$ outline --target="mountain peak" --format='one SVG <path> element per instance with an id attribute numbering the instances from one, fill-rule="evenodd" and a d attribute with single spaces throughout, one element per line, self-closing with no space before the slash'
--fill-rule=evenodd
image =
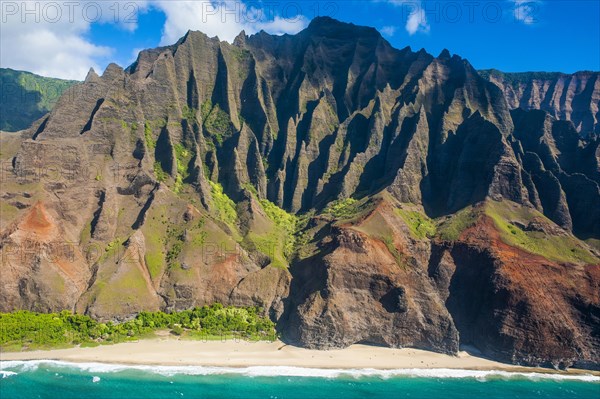
<path id="1" fill-rule="evenodd" d="M 95 71 L 93 67 L 91 67 L 88 72 L 84 81 L 87 82 L 92 81 L 99 78 L 98 74 Z"/>
<path id="2" fill-rule="evenodd" d="M 247 37 L 245 30 L 242 30 L 236 37 L 233 42 L 234 45 L 239 46 L 240 46 L 246 43 Z"/>
<path id="3" fill-rule="evenodd" d="M 437 58 L 440 59 L 445 59 L 447 60 L 451 58 L 451 55 L 448 49 L 444 48 L 438 56 Z"/>
<path id="4" fill-rule="evenodd" d="M 211 37 L 202 31 L 198 30 L 193 30 L 189 29 L 173 46 L 177 47 L 183 44 L 184 44 L 190 40 L 195 40 L 199 38 L 217 39 L 221 40 L 216 36 Z M 168 46 L 166 47 L 170 47 L 172 46 Z"/>
<path id="5" fill-rule="evenodd" d="M 379 32 L 375 28 L 366 26 L 358 25 L 351 23 L 340 21 L 330 17 L 322 16 L 320 17 L 315 17 L 310 23 L 306 30 L 314 34 L 329 35 L 338 35 L 343 39 L 344 34 L 353 33 L 357 35 L 360 34 L 367 34 L 381 36 Z"/>
<path id="6" fill-rule="evenodd" d="M 328 16 L 319 16 L 314 18 L 313 18 L 309 24 L 308 29 L 326 25 L 347 24 L 335 19 Z"/>
<path id="7" fill-rule="evenodd" d="M 118 65 L 114 63 L 110 63 L 106 68 L 103 74 L 103 78 L 107 78 L 111 79 L 115 78 L 119 76 L 123 73 L 123 68 Z"/>

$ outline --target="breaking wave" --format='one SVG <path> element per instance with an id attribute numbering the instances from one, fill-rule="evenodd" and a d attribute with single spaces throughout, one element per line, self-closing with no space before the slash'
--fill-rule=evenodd
<path id="1" fill-rule="evenodd" d="M 498 379 L 560 380 L 565 380 L 600 383 L 600 376 L 588 374 L 570 374 L 527 372 L 516 372 L 497 370 L 473 370 L 440 368 L 426 369 L 395 369 L 389 370 L 367 369 L 327 369 L 280 366 L 258 366 L 239 368 L 230 367 L 130 365 L 98 363 L 76 363 L 48 360 L 37 360 L 35 361 L 0 361 L 0 375 L 4 378 L 20 373 L 36 370 L 41 367 L 62 368 L 70 368 L 96 374 L 103 374 L 135 370 L 164 376 L 185 375 L 223 375 L 232 374 L 253 377 L 296 377 L 329 378 L 351 377 L 355 378 L 372 377 L 385 379 L 397 377 L 407 377 L 453 379 L 468 378 L 481 380 Z"/>

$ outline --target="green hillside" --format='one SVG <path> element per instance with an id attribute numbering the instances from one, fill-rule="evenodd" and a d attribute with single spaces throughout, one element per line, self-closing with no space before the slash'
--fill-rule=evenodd
<path id="1" fill-rule="evenodd" d="M 3 68 L 0 68 L 0 82 L 1 86 L 0 107 L 0 130 L 7 131 L 16 131 L 28 128 L 32 123 L 50 111 L 63 92 L 78 81 L 73 81 L 44 77 L 27 72 Z"/>

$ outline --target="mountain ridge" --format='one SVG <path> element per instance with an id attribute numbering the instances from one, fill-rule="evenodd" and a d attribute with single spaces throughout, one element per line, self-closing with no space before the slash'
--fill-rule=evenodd
<path id="1" fill-rule="evenodd" d="M 57 100 L 66 89 L 76 83 L 76 81 L 45 77 L 25 71 L 14 70 L 10 68 L 0 68 L 0 82 L 2 86 L 0 108 L 0 130 L 9 131 L 19 131 L 27 128 L 35 121 L 51 110 Z"/>
<path id="2" fill-rule="evenodd" d="M 534 72 L 506 73 L 492 69 L 479 71 L 482 76 L 499 86 L 505 94 L 511 108 L 521 108 L 526 110 L 541 109 L 558 119 L 573 121 L 578 132 L 585 136 L 590 135 L 598 135 L 600 131 L 599 123 L 600 117 L 600 72 L 588 71 L 580 71 L 570 74 L 558 72 Z"/>
<path id="3" fill-rule="evenodd" d="M 175 45 L 143 51 L 127 70 L 111 63 L 100 77 L 92 70 L 84 82 L 64 94 L 49 115 L 18 136 L 3 136 L 3 159 L 9 168 L 0 195 L 4 200 L 0 222 L 2 247 L 11 250 L 1 265 L 6 281 L 1 291 L 3 311 L 18 309 L 53 311 L 67 308 L 103 319 L 126 319 L 143 310 L 178 310 L 211 303 L 263 307 L 288 342 L 315 348 L 341 347 L 360 342 L 455 353 L 462 344 L 474 344 L 485 354 L 504 361 L 530 365 L 599 367 L 598 339 L 600 263 L 598 251 L 580 239 L 599 240 L 600 210 L 598 139 L 579 135 L 572 122 L 557 120 L 543 111 L 511 110 L 502 89 L 483 78 L 466 60 L 443 51 L 437 58 L 422 51 L 396 50 L 374 30 L 321 18 L 296 36 L 242 35 L 231 44 L 191 31 Z M 72 245 L 49 258 L 46 254 L 62 243 L 60 237 Z M 38 248 L 16 257 L 17 248 Z"/>

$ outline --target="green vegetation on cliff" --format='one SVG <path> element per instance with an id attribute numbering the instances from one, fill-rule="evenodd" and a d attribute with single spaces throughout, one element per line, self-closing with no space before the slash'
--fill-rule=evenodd
<path id="1" fill-rule="evenodd" d="M 187 221 L 174 219 L 169 205 L 161 205 L 149 210 L 146 222 L 142 228 L 146 244 L 145 261 L 152 280 L 156 281 L 167 268 L 171 271 L 176 268 L 180 268 L 185 259 L 186 251 L 195 248 L 201 250 L 209 233 L 205 228 L 206 222 L 203 217 Z M 211 238 L 215 238 L 211 231 Z"/>
<path id="2" fill-rule="evenodd" d="M 207 100 L 202 103 L 200 110 L 203 125 L 209 136 L 213 137 L 220 146 L 225 139 L 233 134 L 234 131 L 229 114 L 220 108 L 219 104 L 213 105 L 210 100 Z M 192 110 L 194 114 L 196 114 L 196 110 Z M 187 115 L 191 114 L 188 110 Z"/>
<path id="3" fill-rule="evenodd" d="M 168 226 L 168 219 L 165 214 L 165 206 L 157 208 L 153 208 L 149 211 L 146 222 L 143 227 L 143 232 L 146 242 L 145 262 L 151 278 L 154 280 L 160 276 L 166 265 L 165 256 L 167 241 L 166 234 L 166 230 Z"/>
<path id="4" fill-rule="evenodd" d="M 497 201 L 489 200 L 479 206 L 468 207 L 442 219 L 438 226 L 437 235 L 440 239 L 447 241 L 454 241 L 459 239 L 462 232 L 474 225 L 481 216 L 485 215 L 491 219 L 503 242 L 511 246 L 556 262 L 583 263 L 597 264 L 598 260 L 583 243 L 571 234 L 556 227 L 554 223 L 538 211 L 509 201 Z"/>
<path id="5" fill-rule="evenodd" d="M 348 219 L 354 217 L 358 210 L 358 200 L 351 198 L 347 198 L 334 201 L 328 205 L 324 212 L 326 214 L 332 216 L 337 219 Z"/>
<path id="6" fill-rule="evenodd" d="M 287 235 L 292 236 L 295 234 L 296 230 L 297 220 L 298 218 L 294 215 L 287 212 L 268 200 L 264 199 L 260 199 L 260 203 L 267 216 L 275 225 L 283 230 Z"/>
<path id="7" fill-rule="evenodd" d="M 441 221 L 437 228 L 438 235 L 442 240 L 449 241 L 453 241 L 458 240 L 463 231 L 464 231 L 476 223 L 478 216 L 472 207 L 468 207 L 461 210 Z"/>
<path id="8" fill-rule="evenodd" d="M 211 187 L 211 191 L 214 205 L 215 205 L 220 220 L 225 223 L 229 225 L 234 225 L 237 221 L 237 215 L 235 203 L 224 193 L 223 188 L 220 184 L 209 181 Z"/>
<path id="9" fill-rule="evenodd" d="M 269 257 L 271 266 L 281 268 L 287 268 L 295 252 L 299 218 L 295 215 L 291 214 L 280 208 L 275 204 L 266 199 L 259 199 L 257 189 L 250 184 L 246 184 L 245 188 L 250 192 L 260 205 L 268 219 L 267 223 L 263 223 L 259 231 L 250 231 L 243 240 L 243 245 L 250 251 L 257 251 Z"/>
<path id="10" fill-rule="evenodd" d="M 260 202 L 269 220 L 273 222 L 273 227 L 268 233 L 258 234 L 251 232 L 248 234 L 247 239 L 254 243 L 256 250 L 270 257 L 272 266 L 282 268 L 287 268 L 295 249 L 296 237 L 296 216 L 289 214 L 274 204 L 267 200 L 261 200 Z"/>
<path id="11" fill-rule="evenodd" d="M 526 72 L 508 73 L 500 71 L 496 69 L 487 69 L 485 70 L 479 70 L 478 72 L 480 76 L 487 80 L 493 77 L 499 79 L 500 79 L 514 87 L 516 87 L 520 84 L 530 84 L 533 80 L 547 81 L 551 81 L 559 78 L 565 74 L 558 72 Z"/>
<path id="12" fill-rule="evenodd" d="M 403 209 L 396 209 L 396 211 L 406 224 L 413 238 L 422 239 L 434 237 L 436 233 L 436 223 L 421 212 Z"/>
<path id="13" fill-rule="evenodd" d="M 184 181 L 189 175 L 188 168 L 192 155 L 190 151 L 182 144 L 176 143 L 174 146 L 176 161 L 177 174 L 175 179 L 175 183 L 173 189 L 174 193 L 180 193 L 183 188 Z"/>
<path id="14" fill-rule="evenodd" d="M 77 82 L 73 81 L 43 77 L 27 72 L 17 71 L 10 69 L 0 68 L 0 86 L 2 86 L 0 104 L 0 130 L 9 131 L 16 131 L 28 128 L 35 121 L 51 110 L 62 93 Z"/>
<path id="15" fill-rule="evenodd" d="M 588 238 L 590 239 L 585 240 L 586 244 L 593 248 L 597 251 L 600 251 L 600 239 Z"/>
<path id="16" fill-rule="evenodd" d="M 153 136 L 152 129 L 150 122 L 146 121 L 144 127 L 144 136 L 147 148 L 153 150 L 156 148 L 156 141 Z"/>
<path id="17" fill-rule="evenodd" d="M 201 104 L 200 112 L 201 114 L 202 122 L 204 123 L 208 117 L 213 107 L 212 102 L 209 98 Z"/>
<path id="18" fill-rule="evenodd" d="M 141 312 L 132 320 L 120 323 L 102 323 L 84 315 L 72 314 L 68 311 L 46 314 L 27 311 L 18 311 L 11 313 L 0 313 L 0 348 L 7 350 L 65 347 L 80 344 L 86 346 L 115 343 L 152 336 L 155 331 L 169 329 L 176 335 L 187 335 L 192 338 L 231 337 L 238 337 L 251 340 L 274 340 L 276 335 L 274 323 L 266 317 L 261 316 L 262 309 L 254 307 L 225 307 L 218 303 L 209 306 L 205 306 L 183 311 L 170 313 L 158 312 Z"/>
<path id="19" fill-rule="evenodd" d="M 165 182 L 167 180 L 168 176 L 167 172 L 164 171 L 160 162 L 156 161 L 154 164 L 154 173 L 157 180 L 157 181 L 161 182 Z"/>
<path id="20" fill-rule="evenodd" d="M 340 199 L 330 202 L 321 214 L 328 217 L 336 219 L 337 222 L 349 223 L 355 221 L 368 214 L 381 202 L 381 197 L 377 196 L 371 197 L 368 196 L 360 199 L 350 198 Z"/>
<path id="21" fill-rule="evenodd" d="M 186 105 L 184 105 L 182 109 L 182 117 L 188 121 L 190 123 L 192 123 L 196 121 L 196 116 L 197 110 L 193 108 L 191 108 Z"/>
<path id="22" fill-rule="evenodd" d="M 507 244 L 557 262 L 563 262 L 578 263 L 582 262 L 592 264 L 599 260 L 573 236 L 565 232 L 561 234 L 556 234 L 544 231 L 540 227 L 553 225 L 551 221 L 534 209 L 525 207 L 506 201 L 499 202 L 495 201 L 487 201 L 485 208 L 485 214 L 492 219 L 501 236 L 502 240 Z M 537 224 L 541 226 L 528 228 L 529 224 Z"/>

